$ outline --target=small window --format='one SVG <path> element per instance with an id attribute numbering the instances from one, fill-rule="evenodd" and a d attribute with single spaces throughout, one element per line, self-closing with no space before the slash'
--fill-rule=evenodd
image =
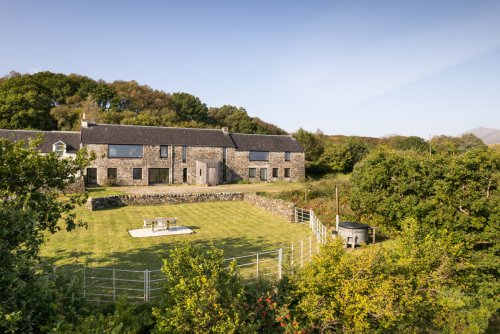
<path id="1" fill-rule="evenodd" d="M 182 146 L 182 161 L 184 164 L 187 160 L 187 148 L 186 146 Z"/>
<path id="2" fill-rule="evenodd" d="M 168 145 L 160 145 L 160 158 L 168 158 Z"/>
<path id="3" fill-rule="evenodd" d="M 267 181 L 267 168 L 261 168 L 260 171 L 260 180 L 263 181 Z"/>
<path id="4" fill-rule="evenodd" d="M 291 156 L 291 152 L 287 152 L 289 151 L 285 152 L 285 161 L 290 161 Z"/>
<path id="5" fill-rule="evenodd" d="M 249 178 L 255 178 L 256 176 L 256 168 L 249 168 Z"/>
<path id="6" fill-rule="evenodd" d="M 188 174 L 187 172 L 187 168 L 183 168 L 183 183 L 187 183 L 187 178 Z"/>
<path id="7" fill-rule="evenodd" d="M 268 158 L 269 152 L 265 151 L 250 151 L 249 154 L 249 160 L 252 161 L 268 161 Z"/>
<path id="8" fill-rule="evenodd" d="M 279 176 L 279 169 L 277 168 L 273 168 L 272 171 L 272 177 L 274 178 L 278 178 Z"/>
<path id="9" fill-rule="evenodd" d="M 138 180 L 142 179 L 142 168 L 133 168 L 133 178 L 134 180 Z"/>
<path id="10" fill-rule="evenodd" d="M 108 168 L 107 171 L 107 177 L 108 179 L 112 179 L 116 180 L 117 178 L 117 168 Z"/>
<path id="11" fill-rule="evenodd" d="M 199 176 L 202 176 L 202 169 L 200 169 L 199 172 Z"/>
<path id="12" fill-rule="evenodd" d="M 284 171 L 284 177 L 286 178 L 290 178 L 290 168 L 285 168 Z"/>
<path id="13" fill-rule="evenodd" d="M 227 158 L 227 148 L 225 147 L 223 148 L 223 152 L 222 156 L 223 155 L 222 159 L 224 163 L 226 162 Z"/>
<path id="14" fill-rule="evenodd" d="M 54 144 L 53 145 L 53 150 L 57 156 L 62 156 L 65 154 L 66 150 L 66 144 L 64 144 L 64 143 L 60 141 Z"/>

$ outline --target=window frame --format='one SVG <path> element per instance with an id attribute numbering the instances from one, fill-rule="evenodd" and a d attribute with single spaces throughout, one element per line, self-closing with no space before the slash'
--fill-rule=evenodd
<path id="1" fill-rule="evenodd" d="M 272 168 L 272 177 L 275 178 L 279 178 L 279 168 Z"/>
<path id="2" fill-rule="evenodd" d="M 284 154 L 284 160 L 287 161 L 291 161 L 291 152 L 289 151 L 285 151 Z"/>
<path id="3" fill-rule="evenodd" d="M 110 180 L 110 179 L 112 180 L 116 180 L 117 178 L 117 168 L 109 167 L 107 169 L 107 179 Z M 114 177 L 109 175 L 112 174 L 113 174 L 113 173 L 109 173 L 114 171 L 114 176 Z"/>
<path id="4" fill-rule="evenodd" d="M 284 177 L 287 178 L 291 178 L 291 168 L 284 168 Z"/>
<path id="5" fill-rule="evenodd" d="M 142 180 L 143 176 L 143 169 L 141 168 L 136 168 L 138 167 L 134 168 L 133 167 L 132 174 L 133 180 Z M 136 177 L 136 171 L 140 171 L 140 173 L 139 177 Z"/>
<path id="6" fill-rule="evenodd" d="M 259 177 L 260 181 L 268 181 L 269 179 L 268 172 L 268 168 L 264 167 L 259 169 Z"/>
<path id="7" fill-rule="evenodd" d="M 269 151 L 249 151 L 249 161 L 269 161 Z M 257 156 L 260 154 L 265 154 L 265 158 Z M 253 155 L 258 155 L 256 156 L 251 156 Z"/>
<path id="8" fill-rule="evenodd" d="M 256 178 L 256 172 L 257 168 L 249 168 L 248 170 L 248 174 L 249 178 Z"/>
<path id="9" fill-rule="evenodd" d="M 108 158 L 113 159 L 142 159 L 144 155 L 143 146 L 144 145 L 134 145 L 116 144 L 108 144 Z M 113 147 L 131 147 L 140 148 L 140 157 L 139 155 L 135 156 L 129 156 L 131 155 L 126 156 L 118 155 L 111 155 L 111 151 Z"/>
<path id="10" fill-rule="evenodd" d="M 186 163 L 187 161 L 187 146 L 183 145 L 182 148 L 182 163 Z"/>
<path id="11" fill-rule="evenodd" d="M 167 148 L 170 146 L 166 145 L 160 145 L 160 152 L 159 154 L 161 159 L 164 159 L 169 157 L 169 152 L 168 154 L 169 149 Z M 166 150 L 166 155 L 163 155 L 162 153 L 162 149 L 165 148 Z"/>

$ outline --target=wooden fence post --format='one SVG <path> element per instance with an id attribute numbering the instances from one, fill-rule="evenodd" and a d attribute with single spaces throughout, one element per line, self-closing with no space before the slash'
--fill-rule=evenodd
<path id="1" fill-rule="evenodd" d="M 115 273 L 115 269 L 112 270 L 112 274 L 113 290 L 113 301 L 116 301 L 116 288 Z"/>
<path id="2" fill-rule="evenodd" d="M 312 236 L 310 236 L 309 239 L 309 261 L 311 261 L 312 257 Z"/>
<path id="3" fill-rule="evenodd" d="M 256 274 L 258 278 L 259 276 L 259 253 L 257 253 L 256 256 L 257 257 L 256 260 L 257 260 L 256 267 Z"/>
<path id="4" fill-rule="evenodd" d="M 84 266 L 83 271 L 83 297 L 85 300 L 86 296 L 86 269 Z"/>
<path id="5" fill-rule="evenodd" d="M 301 248 L 300 253 L 301 257 L 300 258 L 300 266 L 302 269 L 303 265 L 303 241 L 301 238 L 300 245 Z"/>
<path id="6" fill-rule="evenodd" d="M 293 275 L 294 272 L 294 245 L 292 241 L 291 246 L 291 271 Z"/>
<path id="7" fill-rule="evenodd" d="M 282 248 L 280 248 L 278 252 L 278 276 L 280 280 L 282 277 Z"/>

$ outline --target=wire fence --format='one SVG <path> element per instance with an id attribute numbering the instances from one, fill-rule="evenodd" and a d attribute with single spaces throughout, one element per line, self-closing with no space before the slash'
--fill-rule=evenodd
<path id="1" fill-rule="evenodd" d="M 268 279 L 281 279 L 285 271 L 293 274 L 297 270 L 312 260 L 315 254 L 319 253 L 321 246 L 329 240 L 328 230 L 315 215 L 313 211 L 297 208 L 295 212 L 295 222 L 309 225 L 313 234 L 308 238 L 291 243 L 288 247 L 280 248 L 276 250 L 228 258 L 224 260 L 228 267 L 230 263 L 234 261 L 245 285 L 250 285 L 263 278 Z M 126 298 L 127 301 L 135 303 L 140 302 L 158 302 L 164 294 L 164 288 L 166 281 L 164 274 L 159 270 L 127 270 L 108 268 L 97 268 L 83 267 L 77 276 L 81 277 L 84 297 L 87 301 L 98 303 L 114 302 L 119 298 Z"/>

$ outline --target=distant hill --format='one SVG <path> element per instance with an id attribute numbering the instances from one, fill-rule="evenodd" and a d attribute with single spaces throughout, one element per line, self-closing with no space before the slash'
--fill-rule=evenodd
<path id="1" fill-rule="evenodd" d="M 473 129 L 464 133 L 469 133 L 473 134 L 482 140 L 486 144 L 490 145 L 491 144 L 500 144 L 500 131 L 499 129 L 495 129 L 482 127 L 478 127 L 478 128 Z"/>

